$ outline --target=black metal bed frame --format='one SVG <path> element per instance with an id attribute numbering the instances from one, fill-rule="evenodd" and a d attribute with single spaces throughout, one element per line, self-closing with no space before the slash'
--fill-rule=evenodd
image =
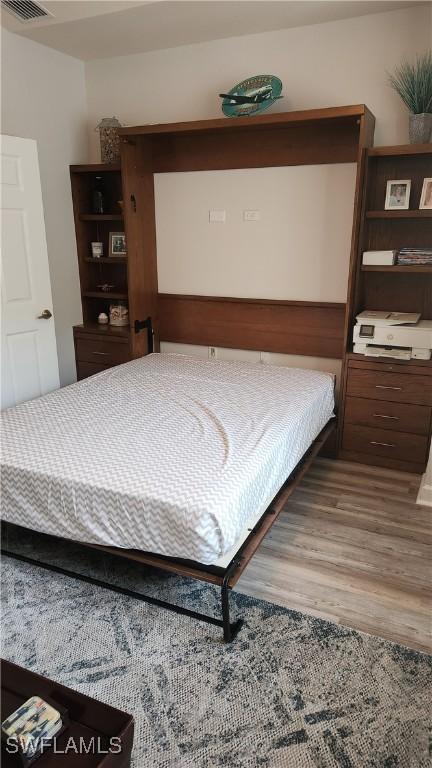
<path id="1" fill-rule="evenodd" d="M 242 626 L 244 619 L 238 619 L 232 623 L 230 619 L 229 593 L 237 581 L 261 542 L 274 523 L 289 497 L 300 481 L 329 436 L 336 426 L 336 419 L 331 419 L 326 425 L 300 461 L 227 566 L 223 568 L 218 566 L 206 565 L 193 561 L 112 547 L 75 542 L 83 546 L 98 550 L 146 565 L 150 565 L 175 574 L 208 582 L 221 588 L 221 618 L 216 617 L 188 609 L 182 606 L 115 585 L 107 582 L 29 557 L 2 547 L 1 554 L 8 557 L 120 594 L 202 621 L 223 629 L 223 641 L 229 643 L 235 638 Z"/>
<path id="2" fill-rule="evenodd" d="M 232 624 L 230 620 L 229 593 L 230 589 L 229 582 L 235 569 L 239 563 L 235 556 L 226 569 L 225 568 L 221 589 L 221 603 L 222 619 L 189 609 L 170 602 L 164 601 L 154 597 L 109 583 L 84 574 L 82 574 L 11 551 L 2 547 L 0 551 L 2 556 L 9 557 L 44 569 L 65 576 L 129 597 L 187 616 L 222 628 L 224 642 L 230 642 L 235 638 L 242 626 L 243 620 L 239 619 Z"/>

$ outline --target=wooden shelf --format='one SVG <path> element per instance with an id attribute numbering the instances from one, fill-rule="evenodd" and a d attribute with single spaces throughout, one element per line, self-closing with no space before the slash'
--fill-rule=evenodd
<path id="1" fill-rule="evenodd" d="M 82 297 L 89 298 L 107 299 L 128 300 L 128 294 L 123 292 L 115 292 L 93 291 L 86 291 L 82 293 Z"/>
<path id="2" fill-rule="evenodd" d="M 415 209 L 417 210 L 376 210 L 366 212 L 366 219 L 409 219 L 416 218 L 425 219 L 432 218 L 432 209 L 422 210 Z"/>
<path id="3" fill-rule="evenodd" d="M 432 274 L 432 266 L 428 265 L 361 265 L 361 271 L 365 272 L 406 273 L 417 273 Z"/>
<path id="4" fill-rule="evenodd" d="M 80 214 L 79 218 L 82 221 L 95 221 L 99 222 L 110 221 L 122 221 L 124 216 L 120 213 L 118 214 Z"/>
<path id="5" fill-rule="evenodd" d="M 392 365 L 395 364 L 412 367 L 421 367 L 432 368 L 432 360 L 424 360 L 418 359 L 402 360 L 395 358 L 391 358 L 386 356 L 380 357 L 361 354 L 350 351 L 346 355 L 347 360 L 353 360 L 371 362 L 388 363 Z"/>
<path id="6" fill-rule="evenodd" d="M 221 118 L 174 123 L 154 124 L 119 128 L 119 136 L 128 138 L 135 143 L 137 156 L 144 145 L 149 151 L 144 165 L 148 173 L 203 171 L 266 167 L 278 167 L 352 162 L 357 164 L 359 144 L 366 146 L 372 143 L 374 118 L 365 105 L 351 106 L 255 115 L 252 119 L 248 116 L 240 116 L 233 119 Z M 126 176 L 126 151 L 122 156 L 123 172 Z M 138 178 L 134 178 L 134 187 L 130 189 L 127 196 L 137 188 Z M 140 141 L 139 136 L 146 136 L 145 144 Z"/>
<path id="7" fill-rule="evenodd" d="M 254 116 L 252 120 L 249 116 L 238 117 L 234 119 L 218 118 L 183 122 L 141 125 L 137 126 L 123 127 L 119 129 L 119 136 L 142 135 L 175 134 L 189 133 L 193 134 L 205 132 L 231 131 L 240 131 L 245 128 L 258 131 L 264 127 L 282 127 L 302 123 L 315 122 L 319 124 L 327 121 L 333 123 L 337 120 L 359 120 L 368 112 L 367 107 L 363 104 L 338 107 L 324 108 L 297 111 L 274 113 L 267 113 L 262 115 Z"/>
<path id="8" fill-rule="evenodd" d="M 115 264 L 123 264 L 127 263 L 127 256 L 117 256 L 115 257 L 98 257 L 100 258 L 92 257 L 85 257 L 85 261 L 89 263 Z"/>
<path id="9" fill-rule="evenodd" d="M 98 164 L 79 164 L 71 165 L 70 168 L 71 173 L 90 173 L 113 172 L 121 172 L 121 167 L 120 163 L 110 164 L 106 164 L 100 163 Z"/>
<path id="10" fill-rule="evenodd" d="M 373 148 L 368 149 L 368 155 L 371 157 L 404 156 L 409 156 L 421 154 L 427 154 L 432 153 L 432 143 L 426 144 L 419 144 L 411 145 L 413 144 L 404 145 L 371 147 Z"/>
<path id="11" fill-rule="evenodd" d="M 128 326 L 113 326 L 109 324 L 102 324 L 95 322 L 87 322 L 77 326 L 75 326 L 75 330 L 79 333 L 96 333 L 116 337 L 120 336 L 125 337 L 129 337 L 131 328 Z"/>

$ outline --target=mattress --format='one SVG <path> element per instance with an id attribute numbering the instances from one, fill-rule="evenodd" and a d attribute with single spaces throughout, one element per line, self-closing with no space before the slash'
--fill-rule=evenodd
<path id="1" fill-rule="evenodd" d="M 248 520 L 257 520 L 333 413 L 333 376 L 321 372 L 231 361 L 204 360 L 175 354 L 154 354 L 113 368 L 82 381 L 2 412 L 1 466 L 2 515 L 5 520 L 20 526 L 79 541 L 148 551 L 214 565 L 231 552 L 247 528 Z"/>

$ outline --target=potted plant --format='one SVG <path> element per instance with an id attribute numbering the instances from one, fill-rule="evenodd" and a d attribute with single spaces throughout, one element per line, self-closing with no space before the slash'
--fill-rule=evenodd
<path id="1" fill-rule="evenodd" d="M 409 136 L 411 144 L 427 143 L 431 140 L 432 124 L 432 52 L 430 51 L 418 57 L 414 65 L 406 61 L 396 69 L 394 74 L 389 76 L 390 84 L 399 95 L 410 111 L 409 122 Z"/>

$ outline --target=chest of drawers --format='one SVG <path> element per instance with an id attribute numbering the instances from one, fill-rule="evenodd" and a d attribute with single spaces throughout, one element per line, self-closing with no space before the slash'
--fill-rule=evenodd
<path id="1" fill-rule="evenodd" d="M 117 331 L 107 326 L 96 327 L 89 330 L 86 326 L 74 326 L 74 334 L 75 354 L 78 380 L 82 379 L 109 368 L 131 360 L 128 332 L 123 329 Z"/>
<path id="2" fill-rule="evenodd" d="M 419 473 L 424 471 L 427 461 L 430 442 L 432 415 L 432 366 L 401 362 L 371 361 L 364 359 L 350 359 L 347 366 L 341 446 L 341 457 L 349 460 Z"/>

